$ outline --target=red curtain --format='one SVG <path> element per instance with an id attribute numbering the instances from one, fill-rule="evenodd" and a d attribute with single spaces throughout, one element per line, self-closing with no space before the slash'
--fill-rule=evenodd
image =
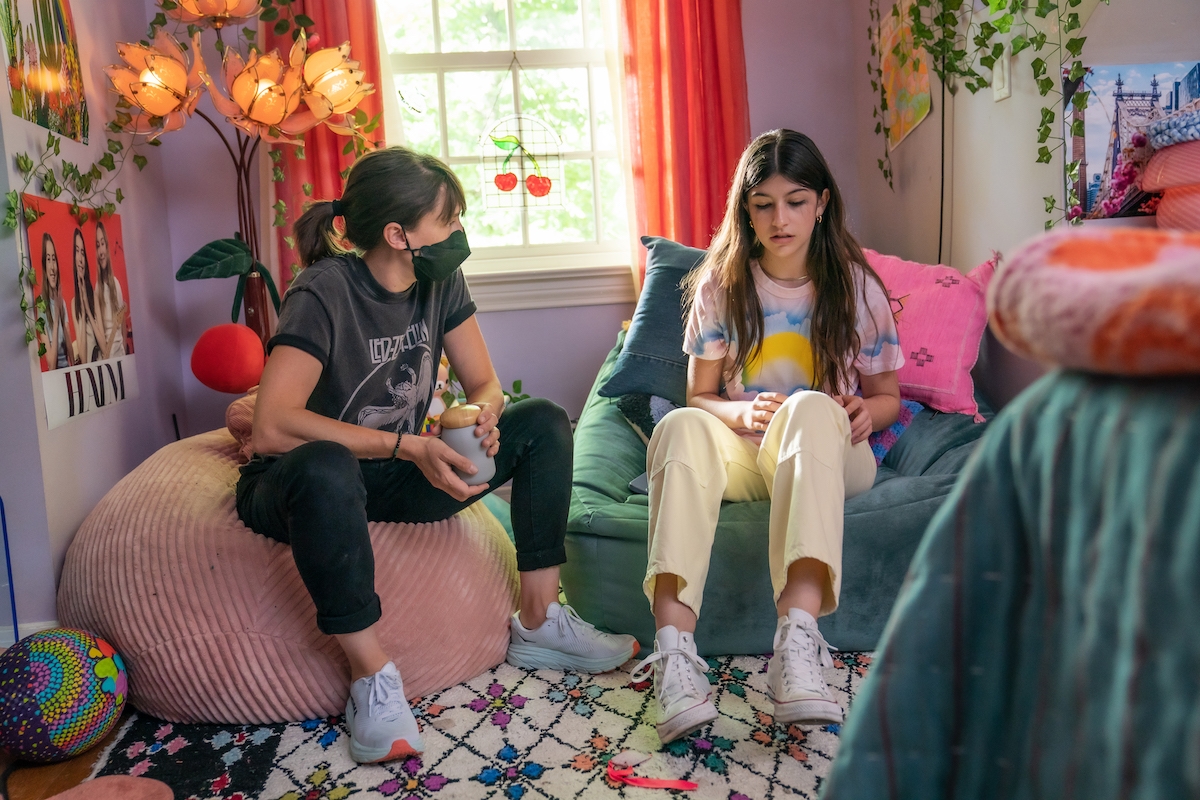
<path id="1" fill-rule="evenodd" d="M 304 159 L 297 158 L 297 147 L 279 147 L 284 156 L 280 164 L 285 180 L 275 183 L 276 197 L 287 205 L 287 225 L 276 229 L 279 254 L 278 268 L 282 287 L 291 281 L 291 266 L 299 261 L 298 254 L 283 240 L 291 235 L 291 225 L 303 210 L 304 204 L 311 200 L 333 200 L 341 197 L 343 185 L 341 173 L 354 162 L 354 153 L 342 154 L 348 139 L 333 133 L 322 124 L 304 135 Z M 374 0 L 294 0 L 295 11 L 311 17 L 315 24 L 306 32 L 319 34 L 321 47 L 337 46 L 349 40 L 351 46 L 351 58 L 360 61 L 368 82 L 376 85 L 377 91 L 363 99 L 359 106 L 372 120 L 382 112 L 383 104 L 379 91 L 381 59 L 378 43 Z M 279 37 L 272 32 L 267 37 L 267 50 L 278 48 L 285 57 L 292 44 L 290 33 Z M 375 142 L 385 142 L 382 118 L 379 125 L 369 136 Z M 311 197 L 303 192 L 304 183 L 313 186 Z"/>
<path id="2" fill-rule="evenodd" d="M 695 247 L 707 247 L 722 217 L 736 162 L 749 140 L 750 130 L 740 0 L 625 0 L 622 4 L 621 44 L 636 218 L 637 235 L 658 235 Z M 639 247 L 641 271 L 644 276 L 644 250 Z"/>

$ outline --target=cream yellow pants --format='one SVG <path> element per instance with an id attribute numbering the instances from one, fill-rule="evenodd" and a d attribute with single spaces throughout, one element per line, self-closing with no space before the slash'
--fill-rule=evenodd
<path id="1" fill-rule="evenodd" d="M 825 393 L 807 391 L 791 395 L 773 417 L 760 445 L 735 433 L 711 413 L 692 407 L 672 411 L 657 425 L 648 447 L 649 503 L 649 561 L 643 588 L 652 605 L 656 575 L 673 574 L 679 577 L 678 598 L 699 616 L 721 502 L 771 500 L 769 527 L 769 561 L 775 599 L 783 592 L 789 566 L 801 558 L 817 559 L 829 567 L 829 579 L 824 589 L 821 614 L 832 613 L 837 607 L 841 581 L 844 500 L 870 489 L 876 476 L 876 463 L 868 442 L 851 445 L 851 428 L 847 412 Z"/>

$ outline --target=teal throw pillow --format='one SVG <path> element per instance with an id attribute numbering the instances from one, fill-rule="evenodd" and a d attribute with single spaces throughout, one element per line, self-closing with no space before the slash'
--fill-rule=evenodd
<path id="1" fill-rule="evenodd" d="M 598 392 L 603 397 L 615 397 L 635 393 L 663 397 L 679 406 L 685 405 L 687 357 L 683 351 L 684 317 L 688 310 L 682 306 L 682 281 L 693 268 L 697 266 L 705 254 L 705 250 L 684 246 L 664 238 L 647 236 L 640 239 L 648 251 L 646 276 L 635 313 L 613 372 Z"/>

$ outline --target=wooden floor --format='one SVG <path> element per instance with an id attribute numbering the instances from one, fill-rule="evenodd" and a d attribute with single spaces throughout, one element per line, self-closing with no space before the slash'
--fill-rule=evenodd
<path id="1" fill-rule="evenodd" d="M 128 715 L 128 710 L 101 743 L 73 759 L 61 763 L 45 765 L 19 764 L 7 780 L 8 800 L 46 800 L 81 783 L 87 779 L 100 755 L 116 737 Z"/>

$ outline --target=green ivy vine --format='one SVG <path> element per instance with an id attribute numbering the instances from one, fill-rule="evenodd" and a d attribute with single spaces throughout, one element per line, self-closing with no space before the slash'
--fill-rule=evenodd
<path id="1" fill-rule="evenodd" d="M 65 193 L 70 200 L 70 213 L 81 226 L 88 220 L 92 212 L 101 218 L 112 216 L 125 198 L 124 192 L 113 184 L 129 160 L 141 171 L 148 164 L 148 158 L 135 150 L 141 145 L 158 146 L 158 141 L 140 141 L 135 136 L 128 143 L 119 138 L 108 138 L 105 154 L 86 168 L 60 158 L 62 138 L 51 132 L 36 162 L 29 154 L 22 152 L 15 155 L 15 164 L 22 181 L 20 188 L 11 190 L 5 195 L 6 204 L 3 227 L 15 231 L 23 221 L 27 226 L 36 222 L 44 214 L 34 206 L 26 205 L 22 198 L 34 186 L 50 200 L 57 200 Z M 32 343 L 44 330 L 45 304 L 38 290 L 38 282 L 22 237 L 17 236 L 19 270 L 18 274 L 20 306 L 25 326 L 25 343 Z M 119 120 L 109 124 L 109 130 L 114 133 L 120 132 Z M 38 340 L 38 357 L 45 355 L 45 342 Z"/>
<path id="2" fill-rule="evenodd" d="M 903 37 L 891 53 L 903 67 L 910 59 L 919 64 L 919 51 L 927 53 L 928 66 L 954 95 L 961 84 L 973 94 L 991 85 L 991 79 L 976 67 L 991 72 L 1008 49 L 1000 37 L 1009 37 L 1012 57 L 1028 49 L 1039 54 L 1030 65 L 1040 96 L 1057 98 L 1042 108 L 1038 128 L 1038 163 L 1052 163 L 1055 151 L 1066 149 L 1067 140 L 1057 114 L 1062 106 L 1063 80 L 1078 81 L 1086 71 L 1080 56 L 1087 37 L 1070 35 L 1083 28 L 1078 9 L 1084 0 L 987 0 L 986 14 L 975 22 L 972 0 L 912 0 L 907 6 L 912 41 Z M 876 164 L 891 188 L 893 175 L 887 141 L 886 111 L 890 108 L 882 78 L 881 26 L 883 21 L 878 0 L 871 0 L 869 35 L 871 42 L 871 60 L 868 64 L 872 87 L 879 100 L 873 110 L 876 121 L 875 133 L 884 135 L 884 155 Z M 1075 189 L 1081 163 L 1064 159 L 1064 179 L 1069 186 L 1065 208 L 1053 194 L 1044 197 L 1047 230 L 1067 217 L 1080 200 Z M 1076 91 L 1071 98 L 1073 111 L 1087 109 L 1090 92 Z M 1053 13 L 1057 19 L 1056 36 L 1052 40 L 1037 20 L 1045 20 Z M 1080 135 L 1083 121 L 1073 121 L 1071 135 Z M 889 13 L 899 21 L 902 14 L 900 2 Z"/>

